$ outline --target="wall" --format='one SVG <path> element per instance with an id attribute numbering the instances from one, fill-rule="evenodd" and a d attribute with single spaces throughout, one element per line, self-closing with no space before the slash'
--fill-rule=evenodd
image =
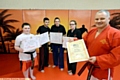
<path id="1" fill-rule="evenodd" d="M 120 0 L 1 0 L 0 3 L 0 9 L 67 9 L 82 10 L 89 10 L 104 9 L 120 9 Z"/>

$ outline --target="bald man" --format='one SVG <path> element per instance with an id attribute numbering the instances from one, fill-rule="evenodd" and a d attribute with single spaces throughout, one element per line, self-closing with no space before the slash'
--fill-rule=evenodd
<path id="1" fill-rule="evenodd" d="M 120 65 L 120 50 L 119 52 L 120 48 L 120 31 L 116 29 L 111 27 L 109 24 L 110 18 L 109 20 L 110 16 L 110 15 L 108 11 L 104 10 L 101 10 L 97 12 L 95 16 L 95 22 L 96 28 L 95 28 L 88 32 L 88 33 L 84 38 L 86 46 L 87 46 L 88 52 L 90 56 L 90 57 L 88 61 L 89 63 L 88 62 L 88 67 L 89 71 L 88 78 L 87 80 L 112 80 L 114 67 L 118 65 L 119 63 Z"/>

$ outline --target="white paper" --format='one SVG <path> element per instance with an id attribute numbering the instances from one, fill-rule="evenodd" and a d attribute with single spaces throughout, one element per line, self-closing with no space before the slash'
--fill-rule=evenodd
<path id="1" fill-rule="evenodd" d="M 74 37 L 67 37 L 63 36 L 63 41 L 62 46 L 63 48 L 67 48 L 67 41 L 68 43 L 70 39 L 74 39 Z"/>
<path id="2" fill-rule="evenodd" d="M 48 32 L 46 32 L 41 34 L 40 35 L 40 44 L 42 45 L 49 42 L 50 41 Z"/>
<path id="3" fill-rule="evenodd" d="M 50 41 L 51 43 L 62 44 L 62 33 L 52 32 L 50 32 Z"/>
<path id="4" fill-rule="evenodd" d="M 37 48 L 41 47 L 39 37 L 37 36 L 33 36 L 29 37 L 25 37 L 27 38 L 22 41 L 23 43 L 23 52 L 27 52 L 35 50 Z"/>

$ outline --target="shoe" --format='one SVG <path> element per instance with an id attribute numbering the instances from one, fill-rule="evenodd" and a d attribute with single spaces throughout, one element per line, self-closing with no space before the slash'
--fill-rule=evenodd
<path id="1" fill-rule="evenodd" d="M 70 75 L 73 75 L 72 72 L 67 73 Z"/>
<path id="2" fill-rule="evenodd" d="M 44 73 L 44 70 L 41 70 L 42 73 Z"/>
<path id="3" fill-rule="evenodd" d="M 51 65 L 48 65 L 48 67 L 51 67 Z"/>
<path id="4" fill-rule="evenodd" d="M 57 66 L 53 65 L 52 68 L 55 68 Z"/>
<path id="5" fill-rule="evenodd" d="M 72 72 L 70 71 L 72 70 L 68 70 L 68 73 Z"/>
<path id="6" fill-rule="evenodd" d="M 69 75 L 73 75 L 70 69 L 68 72 Z"/>
<path id="7" fill-rule="evenodd" d="M 65 69 L 61 68 L 59 69 L 62 71 Z"/>

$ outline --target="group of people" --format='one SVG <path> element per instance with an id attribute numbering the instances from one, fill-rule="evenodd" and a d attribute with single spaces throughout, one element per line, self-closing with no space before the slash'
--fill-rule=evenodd
<path id="1" fill-rule="evenodd" d="M 47 32 L 51 33 L 50 32 L 62 33 L 64 37 L 65 34 L 66 36 L 66 31 L 64 26 L 60 24 L 60 18 L 56 17 L 54 20 L 54 25 L 52 25 L 51 29 L 48 27 L 49 23 L 49 19 L 45 17 L 43 20 L 44 25 L 40 26 L 37 31 L 38 35 L 39 33 L 41 34 Z M 53 54 L 53 63 L 54 65 L 52 66 L 53 68 L 57 66 L 59 67 L 62 72 L 64 69 L 64 47 L 63 49 L 62 44 L 59 44 L 51 43 L 51 46 Z M 39 65 L 38 70 L 42 72 L 44 72 L 44 67 L 50 67 L 49 63 L 48 59 L 49 61 L 49 56 L 48 43 L 45 44 L 41 46 L 43 47 L 40 47 L 39 54 L 40 58 L 39 59 Z M 82 39 L 82 35 L 80 31 L 81 30 L 79 30 L 76 28 L 77 24 L 75 20 L 71 20 L 70 23 L 70 28 L 72 28 L 68 31 L 67 36 L 70 37 L 75 37 L 79 39 Z M 76 70 L 76 63 L 72 63 L 72 64 L 69 63 L 69 59 L 67 57 L 68 61 L 67 59 L 68 63 L 67 61 L 68 65 L 68 71 L 70 75 L 75 74 Z"/>
<path id="2" fill-rule="evenodd" d="M 120 64 L 120 31 L 111 27 L 109 24 L 110 16 L 109 12 L 105 10 L 101 10 L 97 12 L 95 16 L 95 28 L 89 31 L 89 32 L 85 29 L 77 29 L 77 23 L 74 19 L 69 22 L 70 28 L 67 33 L 67 36 L 70 37 L 74 37 L 76 38 L 71 41 L 82 39 L 82 34 L 84 31 L 88 32 L 84 37 L 83 38 L 88 51 L 90 57 L 87 62 L 88 63 L 87 66 L 89 71 L 88 75 L 87 80 L 112 80 L 114 67 Z M 34 75 L 33 74 L 33 66 L 37 64 L 36 61 L 37 60 L 36 55 L 37 57 L 35 50 L 33 50 L 29 52 L 23 52 L 23 46 L 22 40 L 23 40 L 25 36 L 33 36 L 30 32 L 30 27 L 31 27 L 29 23 L 23 23 L 22 27 L 23 31 L 23 33 L 18 36 L 17 37 L 15 41 L 15 48 L 18 52 L 19 50 L 19 58 L 21 62 L 22 66 L 22 70 L 25 77 L 28 78 L 28 75 L 30 71 L 30 76 L 32 79 L 36 79 Z M 54 32 L 61 33 L 64 35 L 66 35 L 66 31 L 64 26 L 60 24 L 60 18 L 56 17 L 54 20 L 54 25 L 52 25 L 51 30 L 48 26 L 49 24 L 49 20 L 48 18 L 44 18 L 43 21 L 44 25 L 40 26 L 37 31 L 37 34 L 41 34 L 45 32 Z M 55 64 L 51 67 L 55 68 L 57 65 L 62 72 L 64 69 L 64 49 L 62 46 L 62 44 L 59 44 L 51 43 L 51 46 L 53 54 L 53 64 Z M 50 67 L 49 60 L 49 55 L 48 42 L 40 47 L 38 57 L 39 55 L 39 63 L 38 70 L 42 72 L 44 72 L 44 67 Z M 73 63 L 69 63 L 69 58 L 67 54 L 67 60 L 68 74 L 70 75 L 74 75 L 76 72 L 76 68 L 77 62 Z M 84 26 L 84 24 L 82 28 L 86 28 Z M 83 67 L 85 67 L 84 65 Z M 33 55 L 30 55 L 31 54 Z"/>

